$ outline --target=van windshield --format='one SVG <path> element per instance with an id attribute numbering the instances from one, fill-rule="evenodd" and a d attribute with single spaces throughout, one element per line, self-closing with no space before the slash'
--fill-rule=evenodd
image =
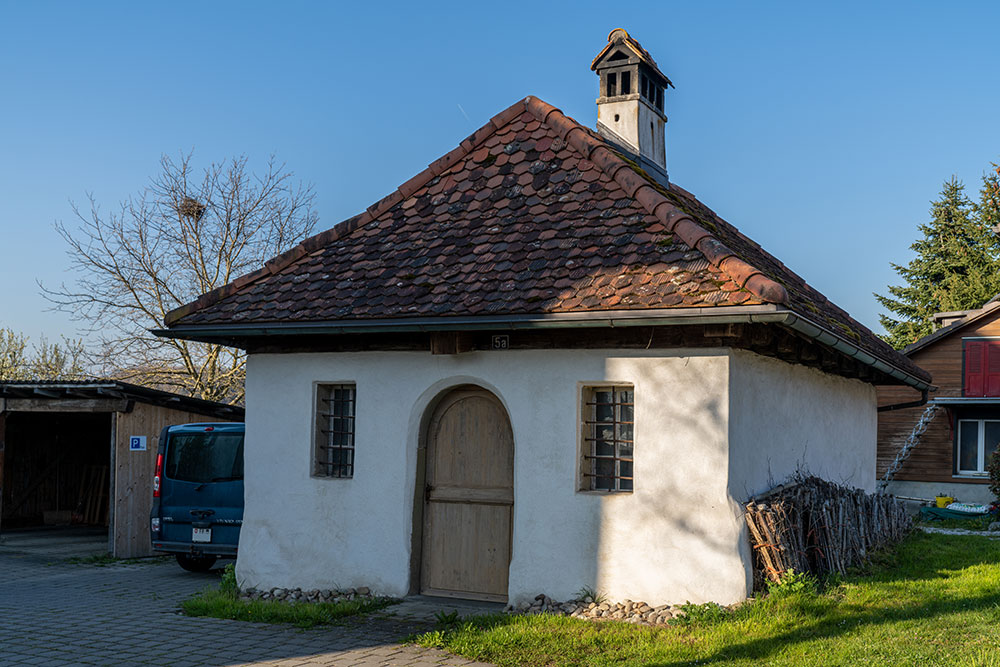
<path id="1" fill-rule="evenodd" d="M 177 480 L 201 483 L 240 480 L 244 479 L 243 453 L 244 433 L 206 433 L 174 434 L 169 439 L 166 461 L 166 477 Z"/>

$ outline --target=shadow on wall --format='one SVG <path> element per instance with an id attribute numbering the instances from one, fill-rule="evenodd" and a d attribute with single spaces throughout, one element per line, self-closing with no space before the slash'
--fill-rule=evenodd
<path id="1" fill-rule="evenodd" d="M 631 497 L 603 499 L 599 514 L 599 557 L 595 565 L 595 585 L 598 591 L 648 591 L 648 596 L 659 595 L 658 602 L 733 602 L 745 596 L 747 581 L 740 548 L 742 518 L 728 491 L 728 372 L 715 377 L 694 363 L 688 369 L 686 361 L 682 371 L 676 372 L 648 372 L 636 378 L 636 412 L 635 489 Z M 606 377 L 620 377 L 612 359 Z M 693 359 L 718 353 L 692 350 Z M 677 384 L 678 374 L 690 382 Z M 691 388 L 700 381 L 704 382 L 698 391 Z M 664 363 L 678 363 L 676 357 Z"/>
<path id="2" fill-rule="evenodd" d="M 860 380 L 838 377 L 816 369 L 793 364 L 743 351 L 734 353 L 730 447 L 731 496 L 741 503 L 784 482 L 795 473 L 811 474 L 832 482 L 873 492 L 875 480 L 877 424 L 875 388 Z"/>

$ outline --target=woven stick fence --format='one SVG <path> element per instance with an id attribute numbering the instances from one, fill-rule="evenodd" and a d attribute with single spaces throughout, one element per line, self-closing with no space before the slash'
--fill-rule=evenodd
<path id="1" fill-rule="evenodd" d="M 786 571 L 807 572 L 818 575 L 830 572 L 845 573 L 848 568 L 865 563 L 872 552 L 902 539 L 912 528 L 912 520 L 896 497 L 879 493 L 873 494 L 828 482 L 818 478 L 801 476 L 753 499 L 747 504 L 745 516 L 754 553 L 755 569 L 755 583 L 759 589 L 765 581 L 778 581 Z"/>

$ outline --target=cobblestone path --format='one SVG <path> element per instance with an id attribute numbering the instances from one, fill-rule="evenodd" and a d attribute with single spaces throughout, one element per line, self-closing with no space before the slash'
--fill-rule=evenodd
<path id="1" fill-rule="evenodd" d="M 344 665 L 368 666 L 393 665 L 418 667 L 470 665 L 478 664 L 437 650 L 399 644 L 401 637 L 427 626 L 427 621 L 380 616 L 349 620 L 343 625 L 300 630 L 291 627 L 204 618 L 191 618 L 178 614 L 178 603 L 196 591 L 218 584 L 219 571 L 203 575 L 184 572 L 172 560 L 101 566 L 70 563 L 62 559 L 0 547 L 0 665 L 169 665 L 173 667 L 211 665 Z"/>

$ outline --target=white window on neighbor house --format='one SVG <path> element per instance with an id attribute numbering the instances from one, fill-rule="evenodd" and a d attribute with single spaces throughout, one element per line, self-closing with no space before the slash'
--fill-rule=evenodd
<path id="1" fill-rule="evenodd" d="M 1000 443 L 1000 420 L 991 420 L 987 419 L 971 420 L 961 419 L 958 424 L 958 433 L 956 451 L 956 472 L 961 475 L 985 475 L 990 455 L 995 451 Z"/>
<path id="2" fill-rule="evenodd" d="M 633 492 L 634 408 L 634 389 L 632 385 L 584 386 L 582 394 L 581 491 Z"/>
<path id="3" fill-rule="evenodd" d="M 355 420 L 356 386 L 352 384 L 318 384 L 316 394 L 313 460 L 313 476 L 329 478 L 352 478 L 354 473 L 355 439 Z"/>

